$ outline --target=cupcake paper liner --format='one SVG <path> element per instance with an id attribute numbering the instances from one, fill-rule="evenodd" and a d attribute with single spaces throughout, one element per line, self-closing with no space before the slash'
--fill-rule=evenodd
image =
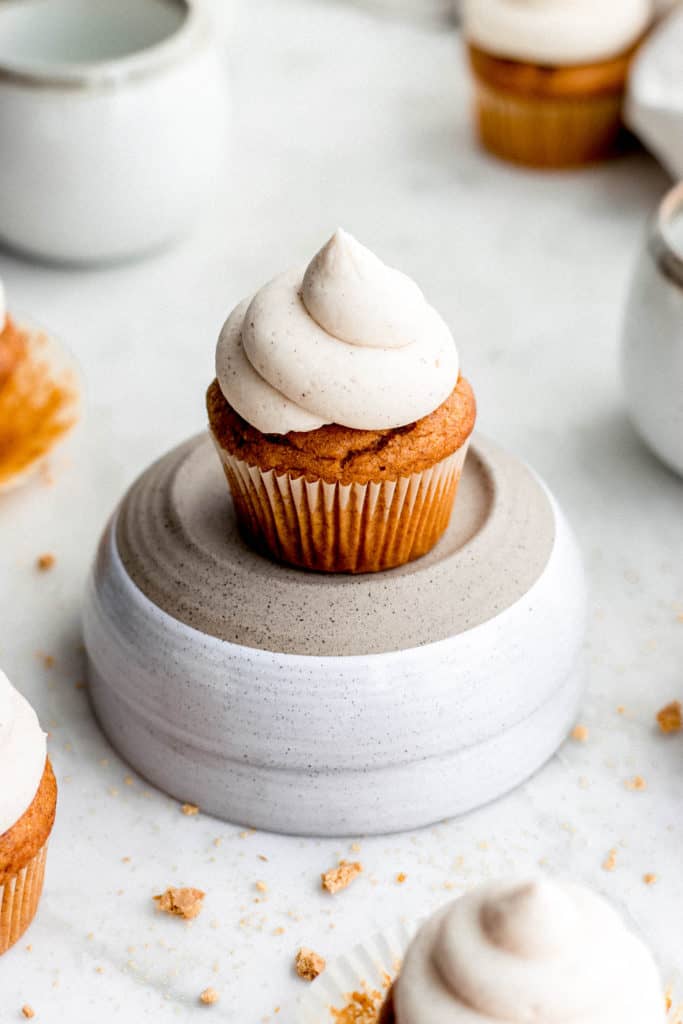
<path id="1" fill-rule="evenodd" d="M 334 1024 L 345 1019 L 340 1013 L 351 1001 L 354 992 L 365 992 L 374 994 L 378 1005 L 383 1001 L 399 971 L 401 962 L 409 945 L 419 926 L 419 922 L 409 922 L 401 921 L 392 927 L 376 934 L 346 954 L 329 963 L 326 969 L 301 998 L 292 1016 L 293 1024 Z"/>
<path id="2" fill-rule="evenodd" d="M 622 135 L 622 95 L 617 93 L 573 99 L 527 98 L 495 88 L 477 77 L 476 82 L 475 113 L 480 140 L 488 151 L 508 161 L 534 167 L 560 168 L 588 164 L 610 157 L 617 151 Z"/>
<path id="3" fill-rule="evenodd" d="M 216 443 L 233 496 L 240 525 L 253 546 L 278 560 L 298 567 L 329 572 L 374 572 L 395 567 L 426 554 L 436 543 L 448 525 L 470 440 L 445 459 L 425 471 L 391 481 L 346 484 L 332 483 L 271 471 L 264 472 L 232 455 Z"/>
<path id="4" fill-rule="evenodd" d="M 19 940 L 34 919 L 42 893 L 48 844 L 46 843 L 35 857 L 19 872 L 0 888 L 0 956 Z"/>

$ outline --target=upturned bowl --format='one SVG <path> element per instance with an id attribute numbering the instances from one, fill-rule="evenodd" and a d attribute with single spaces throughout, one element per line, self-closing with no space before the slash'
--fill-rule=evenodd
<path id="1" fill-rule="evenodd" d="M 84 629 L 92 703 L 104 731 L 123 758 L 160 789 L 226 820 L 284 833 L 341 836 L 407 830 L 462 813 L 502 795 L 536 771 L 559 747 L 574 720 L 584 686 L 583 646 L 586 600 L 582 562 L 569 526 L 552 496 L 530 469 L 482 437 L 475 438 L 460 485 L 455 513 L 447 534 L 427 557 L 397 570 L 364 576 L 327 576 L 278 566 L 249 549 L 241 538 L 219 462 L 206 434 L 169 453 L 139 478 L 117 509 L 103 536 L 87 589 Z"/>

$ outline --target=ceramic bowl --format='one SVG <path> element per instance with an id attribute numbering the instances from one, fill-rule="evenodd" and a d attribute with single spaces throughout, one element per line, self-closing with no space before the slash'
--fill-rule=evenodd
<path id="1" fill-rule="evenodd" d="M 633 424 L 645 442 L 670 467 L 683 476 L 683 183 L 670 191 L 661 204 L 641 251 L 632 283 L 626 310 L 622 341 L 622 368 L 627 407 Z"/>
<path id="2" fill-rule="evenodd" d="M 580 556 L 564 515 L 532 471 L 482 438 L 475 439 L 462 477 L 456 512 L 446 535 L 427 557 L 396 570 L 364 576 L 327 576 L 278 566 L 250 550 L 240 537 L 220 465 L 209 439 L 202 435 L 156 462 L 130 489 L 103 536 L 86 595 L 84 623 L 90 691 L 96 715 L 114 746 L 141 774 L 172 795 L 230 821 L 286 833 L 328 835 L 383 833 L 414 828 L 472 809 L 517 786 L 553 754 L 570 729 L 582 693 L 585 590 Z"/>
<path id="3" fill-rule="evenodd" d="M 211 32 L 202 9 L 185 0 L 0 0 L 0 240 L 22 251 L 48 260 L 84 263 L 124 259 L 164 245 L 189 230 L 212 189 L 223 159 L 228 118 L 225 75 L 214 49 Z"/>

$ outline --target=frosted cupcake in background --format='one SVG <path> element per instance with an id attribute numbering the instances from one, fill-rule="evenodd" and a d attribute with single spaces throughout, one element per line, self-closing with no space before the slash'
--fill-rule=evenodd
<path id="1" fill-rule="evenodd" d="M 476 414 L 475 400 L 469 384 L 460 376 L 458 353 L 449 329 L 412 280 L 382 262 L 348 234 L 339 229 L 308 266 L 282 274 L 233 310 L 220 336 L 216 356 L 217 377 L 207 395 L 210 425 L 232 493 L 240 526 L 253 545 L 278 560 L 304 568 L 333 572 L 367 572 L 391 568 L 422 556 L 434 546 L 448 525 Z"/>
<path id="2" fill-rule="evenodd" d="M 618 150 L 622 130 L 621 113 L 629 69 L 638 46 L 654 19 L 654 0 L 464 0 L 464 31 L 475 81 L 475 114 L 478 133 L 485 148 L 503 159 L 535 167 L 559 168 L 586 164 L 609 157 Z"/>
<path id="3" fill-rule="evenodd" d="M 539 878 L 523 882 L 491 882 L 470 892 L 429 919 L 408 948 L 400 973 L 380 1015 L 380 1024 L 527 1024 L 532 1021 L 552 1024 L 665 1024 L 666 1008 L 662 982 L 650 951 L 625 926 L 614 910 L 600 897 L 582 886 Z"/>
<path id="4" fill-rule="evenodd" d="M 48 841 L 54 823 L 57 799 L 56 781 L 46 752 L 46 737 L 31 706 L 11 685 L 6 676 L 0 672 L 0 956 L 17 942 L 34 918 L 42 892 Z"/>

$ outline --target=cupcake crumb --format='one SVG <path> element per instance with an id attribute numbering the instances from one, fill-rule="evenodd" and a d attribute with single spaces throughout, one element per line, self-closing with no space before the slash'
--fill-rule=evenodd
<path id="1" fill-rule="evenodd" d="M 637 775 L 631 779 L 626 780 L 624 784 L 629 791 L 640 792 L 647 790 L 647 783 L 643 777 L 639 775 Z"/>
<path id="2" fill-rule="evenodd" d="M 265 893 L 269 890 L 266 882 L 262 880 L 255 881 L 255 887 L 257 891 L 261 893 Z"/>
<path id="3" fill-rule="evenodd" d="M 188 816 L 194 816 L 198 814 L 200 810 L 198 806 L 190 803 L 184 803 L 181 807 L 181 811 L 183 815 Z"/>
<path id="4" fill-rule="evenodd" d="M 350 862 L 342 859 L 337 867 L 329 870 L 321 875 L 323 889 L 331 894 L 334 894 L 348 887 L 363 871 L 363 865 L 359 862 Z"/>
<path id="5" fill-rule="evenodd" d="M 612 872 L 616 870 L 617 864 L 617 849 L 613 847 L 609 852 L 602 866 L 605 871 Z"/>
<path id="6" fill-rule="evenodd" d="M 658 712 L 656 717 L 660 730 L 664 734 L 670 734 L 680 732 L 683 728 L 683 708 L 680 702 L 674 701 L 664 707 Z"/>
<path id="7" fill-rule="evenodd" d="M 589 730 L 584 724 L 577 724 L 572 731 L 571 736 L 574 741 L 580 743 L 586 743 L 589 738 Z"/>
<path id="8" fill-rule="evenodd" d="M 407 875 L 403 872 L 399 872 L 396 877 L 396 883 L 400 885 L 405 883 L 407 879 Z"/>
<path id="9" fill-rule="evenodd" d="M 35 1012 L 29 1004 L 26 1004 L 22 1007 L 21 1012 L 24 1018 L 31 1019 L 35 1017 Z"/>
<path id="10" fill-rule="evenodd" d="M 216 989 L 212 987 L 208 987 L 200 993 L 199 1000 L 202 1005 L 212 1006 L 218 1003 L 220 998 L 219 994 Z"/>
<path id="11" fill-rule="evenodd" d="M 202 910 L 205 893 L 197 888 L 178 888 L 168 887 L 164 893 L 153 897 L 159 911 L 174 916 L 189 920 L 196 918 Z"/>
<path id="12" fill-rule="evenodd" d="M 309 981 L 313 981 L 322 974 L 326 967 L 326 960 L 321 956 L 310 949 L 303 947 L 299 949 L 296 956 L 295 967 L 297 975 L 304 980 Z"/>
<path id="13" fill-rule="evenodd" d="M 657 882 L 658 878 L 657 874 L 651 873 L 646 873 L 643 877 L 643 881 L 646 885 L 651 886 Z"/>
<path id="14" fill-rule="evenodd" d="M 37 569 L 42 572 L 50 571 L 54 566 L 56 562 L 56 558 L 54 554 L 50 553 L 44 553 L 37 558 L 36 563 Z"/>

